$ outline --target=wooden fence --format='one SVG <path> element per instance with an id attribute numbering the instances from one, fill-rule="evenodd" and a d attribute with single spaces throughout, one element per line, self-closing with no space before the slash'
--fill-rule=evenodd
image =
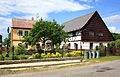
<path id="1" fill-rule="evenodd" d="M 120 56 L 120 46 L 118 47 L 114 47 L 116 46 L 112 47 L 105 47 L 104 50 L 104 55 L 107 56 Z"/>

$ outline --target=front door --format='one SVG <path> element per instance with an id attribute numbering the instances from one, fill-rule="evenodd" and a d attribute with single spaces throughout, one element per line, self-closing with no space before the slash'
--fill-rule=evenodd
<path id="1" fill-rule="evenodd" d="M 90 49 L 93 49 L 93 43 L 90 43 Z"/>

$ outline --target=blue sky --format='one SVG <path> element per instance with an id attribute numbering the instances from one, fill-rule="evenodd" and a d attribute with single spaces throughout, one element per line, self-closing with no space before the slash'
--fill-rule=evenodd
<path id="1" fill-rule="evenodd" d="M 36 17 L 39 16 L 39 18 L 37 18 L 38 19 L 42 17 L 45 20 L 52 21 L 52 19 L 55 19 L 59 24 L 63 24 L 62 23 L 70 20 L 77 17 L 93 12 L 97 10 L 98 12 L 105 22 L 110 31 L 113 32 L 120 33 L 120 4 L 119 6 L 120 2 L 119 0 L 0 0 L 0 34 L 2 34 L 3 38 L 7 37 L 7 30 L 6 32 L 7 27 L 11 27 L 12 23 L 12 18 L 29 19 L 31 19 L 33 16 L 36 20 Z"/>

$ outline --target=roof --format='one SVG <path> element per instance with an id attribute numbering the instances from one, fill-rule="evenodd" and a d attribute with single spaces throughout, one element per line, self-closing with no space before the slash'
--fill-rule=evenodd
<path id="1" fill-rule="evenodd" d="M 13 18 L 12 21 L 12 27 L 15 28 L 32 28 L 34 26 L 32 25 L 36 23 L 36 21 L 34 20 L 29 20 L 21 19 Z"/>
<path id="2" fill-rule="evenodd" d="M 84 26 L 85 26 L 85 25 L 95 13 L 97 11 L 90 13 L 86 15 L 82 16 L 79 17 L 66 22 L 62 24 L 62 25 L 66 26 L 62 29 L 66 32 L 69 32 L 74 31 L 80 29 Z"/>

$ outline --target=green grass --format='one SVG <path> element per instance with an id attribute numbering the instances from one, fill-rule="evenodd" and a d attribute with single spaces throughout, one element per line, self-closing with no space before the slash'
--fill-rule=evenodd
<path id="1" fill-rule="evenodd" d="M 98 58 L 90 59 L 85 60 L 87 61 L 98 61 L 102 62 L 107 61 L 120 60 L 120 56 L 107 56 Z"/>
<path id="2" fill-rule="evenodd" d="M 0 69 L 0 73 L 1 72 L 4 70 Z"/>

